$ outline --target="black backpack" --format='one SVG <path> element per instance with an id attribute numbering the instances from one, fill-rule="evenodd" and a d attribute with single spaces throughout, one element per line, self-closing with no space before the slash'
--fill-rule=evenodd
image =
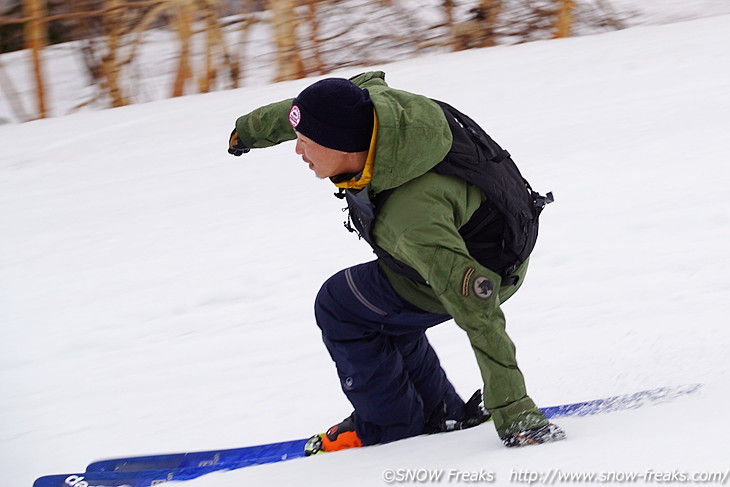
<path id="1" fill-rule="evenodd" d="M 486 200 L 459 231 L 471 256 L 478 262 L 501 276 L 503 285 L 515 284 L 517 279 L 513 274 L 520 265 L 525 262 L 533 250 L 537 239 L 539 215 L 545 206 L 553 201 L 552 192 L 543 196 L 533 190 L 520 173 L 509 153 L 503 149 L 473 120 L 446 103 L 434 100 L 443 109 L 453 135 L 453 145 L 443 160 L 431 170 L 440 174 L 456 176 L 480 188 L 486 195 Z M 349 221 L 344 225 L 351 231 L 356 232 L 369 243 L 381 261 L 397 272 L 422 283 L 428 283 L 413 268 L 395 259 L 374 243 L 372 232 L 376 211 L 384 202 L 392 190 L 382 192 L 371 199 L 367 188 L 360 190 L 341 190 L 339 197 L 345 197 L 348 203 Z"/>

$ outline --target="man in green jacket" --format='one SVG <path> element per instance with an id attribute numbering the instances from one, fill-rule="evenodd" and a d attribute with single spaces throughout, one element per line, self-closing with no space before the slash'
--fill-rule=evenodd
<path id="1" fill-rule="evenodd" d="M 526 392 L 523 376 L 517 365 L 514 346 L 505 329 L 505 318 L 499 306 L 520 287 L 527 269 L 527 256 L 509 252 L 511 212 L 496 200 L 513 198 L 513 192 L 488 194 L 461 173 L 445 174 L 436 167 L 444 161 L 477 159 L 488 150 L 482 142 L 486 136 L 470 119 L 447 105 L 387 85 L 382 72 L 368 72 L 350 79 L 325 78 L 302 91 L 298 97 L 267 105 L 237 119 L 227 150 L 235 156 L 296 138 L 296 151 L 318 178 L 330 178 L 347 200 L 354 229 L 373 247 L 379 259 L 338 272 L 323 285 L 315 303 L 315 315 L 326 346 L 335 363 L 343 391 L 354 406 L 354 412 L 342 422 L 309 440 L 308 454 L 387 442 L 415 435 L 472 427 L 492 417 L 498 434 L 506 446 L 536 444 L 563 439 L 565 432 L 547 420 Z M 426 337 L 425 329 L 453 318 L 468 336 L 484 381 L 484 412 L 479 391 L 465 403 L 456 393 Z M 503 162 L 510 154 L 498 149 L 489 162 Z M 494 181 L 508 178 L 495 172 Z"/>

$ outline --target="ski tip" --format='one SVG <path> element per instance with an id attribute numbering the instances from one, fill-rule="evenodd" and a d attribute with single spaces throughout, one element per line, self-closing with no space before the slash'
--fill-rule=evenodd
<path id="1" fill-rule="evenodd" d="M 37 478 L 33 483 L 33 487 L 62 487 L 79 486 L 83 487 L 84 485 L 88 486 L 89 485 L 86 481 L 85 483 L 83 474 L 60 474 L 48 475 Z"/>

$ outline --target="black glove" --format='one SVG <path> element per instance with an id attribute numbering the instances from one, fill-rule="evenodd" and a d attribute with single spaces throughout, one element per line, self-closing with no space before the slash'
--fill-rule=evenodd
<path id="1" fill-rule="evenodd" d="M 241 141 L 237 133 L 237 131 L 234 127 L 229 140 L 229 144 L 228 153 L 235 156 L 239 156 L 250 151 L 250 148 L 247 148 Z"/>

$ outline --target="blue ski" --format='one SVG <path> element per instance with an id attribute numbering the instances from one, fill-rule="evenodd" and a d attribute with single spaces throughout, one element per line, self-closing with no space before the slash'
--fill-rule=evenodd
<path id="1" fill-rule="evenodd" d="M 565 417 L 592 415 L 622 410 L 634 409 L 644 406 L 658 404 L 671 401 L 678 397 L 698 392 L 703 384 L 692 384 L 676 387 L 664 387 L 622 395 L 571 404 L 540 408 L 549 419 Z"/>
<path id="2" fill-rule="evenodd" d="M 41 477 L 33 483 L 33 487 L 148 487 L 171 481 L 190 480 L 218 470 L 230 470 L 268 463 L 281 462 L 304 456 L 304 445 L 307 440 L 304 439 L 224 450 L 218 450 L 125 458 L 98 461 L 90 464 L 84 473 L 52 475 Z"/>
<path id="3" fill-rule="evenodd" d="M 179 481 L 192 479 L 214 471 L 238 469 L 255 465 L 279 462 L 304 457 L 304 445 L 308 439 L 288 441 L 240 448 L 171 454 L 152 455 L 104 460 L 91 463 L 84 473 L 51 475 L 40 477 L 34 483 L 33 487 L 150 487 L 172 480 Z M 702 387 L 701 383 L 675 387 L 665 387 L 583 402 L 540 408 L 549 419 L 567 417 L 592 415 L 635 408 L 670 401 L 678 397 L 696 392 Z"/>
<path id="4" fill-rule="evenodd" d="M 306 439 L 290 441 L 234 449 L 125 458 L 101 461 L 90 464 L 85 473 L 51 475 L 38 478 L 32 487 L 150 487 L 170 481 L 180 481 L 193 479 L 218 470 L 232 470 L 250 466 L 283 461 L 304 456 L 304 447 Z"/>
<path id="5" fill-rule="evenodd" d="M 192 468 L 206 468 L 212 471 L 234 465 L 238 468 L 254 465 L 284 461 L 304 456 L 304 446 L 306 439 L 296 440 L 232 449 L 145 456 L 105 460 L 94 462 L 87 467 L 86 472 L 127 472 L 143 470 L 170 470 Z"/>

